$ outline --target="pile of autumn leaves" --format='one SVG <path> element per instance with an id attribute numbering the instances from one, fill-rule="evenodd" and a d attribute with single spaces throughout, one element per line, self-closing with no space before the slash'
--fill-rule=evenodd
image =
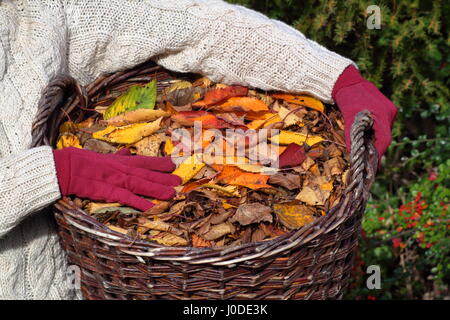
<path id="1" fill-rule="evenodd" d="M 157 82 L 153 81 L 144 86 L 136 85 L 121 93 L 111 105 L 96 107 L 96 114 L 80 123 L 66 122 L 61 126 L 57 148 L 76 147 L 103 153 L 113 153 L 122 148 L 127 148 L 134 154 L 149 156 L 172 156 L 178 166 L 173 173 L 181 177 L 183 184 L 177 188 L 177 196 L 171 201 L 150 200 L 156 205 L 144 213 L 117 203 L 102 203 L 74 197 L 74 202 L 96 219 L 111 229 L 138 239 L 153 241 L 170 246 L 206 247 L 232 245 L 268 240 L 310 223 L 321 216 L 340 201 L 348 172 L 348 157 L 345 151 L 343 136 L 343 124 L 339 113 L 332 107 L 325 108 L 321 102 L 308 96 L 266 93 L 249 89 L 245 87 L 214 84 L 207 78 L 200 78 L 193 82 L 182 80 L 170 81 L 161 92 L 157 93 Z M 173 141 L 173 131 L 183 128 L 201 143 L 202 150 L 219 142 L 217 137 L 206 134 L 209 128 L 223 131 L 224 138 L 226 129 L 258 130 L 263 129 L 278 129 L 277 134 L 268 136 L 266 142 L 275 152 L 279 159 L 278 168 L 271 168 L 269 163 L 251 162 L 244 157 L 231 164 L 216 157 L 177 152 L 180 141 Z M 202 124 L 201 138 L 194 135 L 194 122 Z M 257 147 L 243 137 L 246 151 Z M 224 139 L 221 144 L 224 148 L 229 142 Z"/>

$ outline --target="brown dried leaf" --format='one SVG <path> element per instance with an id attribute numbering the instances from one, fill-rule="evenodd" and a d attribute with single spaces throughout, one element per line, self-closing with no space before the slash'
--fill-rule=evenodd
<path id="1" fill-rule="evenodd" d="M 174 108 L 178 106 L 185 106 L 199 100 L 204 96 L 206 89 L 199 87 L 189 87 L 185 88 L 176 90 L 170 92 L 165 95 L 166 100 L 172 104 Z"/>
<path id="2" fill-rule="evenodd" d="M 136 154 L 139 155 L 147 156 L 151 156 L 155 157 L 158 156 L 160 146 L 162 142 L 166 139 L 166 135 L 163 133 L 159 133 L 146 137 L 134 144 L 134 146 L 136 149 Z M 145 110 L 147 109 L 143 109 L 141 110 Z"/>
<path id="3" fill-rule="evenodd" d="M 252 233 L 251 238 L 251 242 L 258 242 L 262 241 L 265 237 L 265 232 L 261 229 L 257 229 Z"/>
<path id="4" fill-rule="evenodd" d="M 175 235 L 171 233 L 168 233 L 164 232 L 166 233 L 161 233 L 153 237 L 149 237 L 148 239 L 158 242 L 160 244 L 168 246 L 187 246 L 189 242 L 185 239 L 179 236 Z"/>
<path id="5" fill-rule="evenodd" d="M 235 229 L 233 225 L 229 222 L 225 222 L 217 225 L 211 226 L 210 230 L 203 235 L 203 238 L 207 240 L 215 240 L 227 234 L 236 232 L 235 231 Z"/>
<path id="6" fill-rule="evenodd" d="M 210 220 L 211 224 L 219 224 L 225 221 L 234 214 L 233 210 L 226 210 L 228 211 L 223 211 L 219 213 L 211 215 L 211 219 Z"/>
<path id="7" fill-rule="evenodd" d="M 329 160 L 324 163 L 324 171 L 325 175 L 329 176 L 334 175 L 339 175 L 343 173 L 343 168 L 344 170 L 345 163 L 342 158 L 338 157 L 336 157 Z"/>
<path id="8" fill-rule="evenodd" d="M 83 148 L 89 150 L 99 153 L 107 154 L 108 153 L 115 153 L 117 150 L 117 148 L 108 143 L 107 142 L 91 138 L 92 139 L 89 139 L 84 143 Z"/>
<path id="9" fill-rule="evenodd" d="M 299 189 L 301 186 L 301 178 L 298 174 L 286 173 L 277 173 L 277 174 L 269 176 L 268 184 L 273 184 L 281 186 L 289 190 Z"/>
<path id="10" fill-rule="evenodd" d="M 237 210 L 235 215 L 228 221 L 233 222 L 237 222 L 242 225 L 248 225 L 252 223 L 256 223 L 264 221 L 271 222 L 274 220 L 271 214 L 272 210 L 271 208 L 266 206 L 259 203 L 250 203 L 248 204 L 243 204 L 239 206 Z"/>
<path id="11" fill-rule="evenodd" d="M 161 214 L 169 209 L 170 205 L 171 204 L 167 201 L 158 201 L 154 206 L 143 213 L 143 215 L 150 216 L 157 215 Z"/>
<path id="12" fill-rule="evenodd" d="M 337 144 L 331 143 L 326 149 L 327 152 L 330 157 L 338 157 L 342 155 L 342 151 L 335 145 Z"/>
<path id="13" fill-rule="evenodd" d="M 303 162 L 301 166 L 305 171 L 308 171 L 315 163 L 313 159 L 311 157 L 307 156 L 305 160 Z"/>
<path id="14" fill-rule="evenodd" d="M 151 220 L 143 217 L 139 217 L 138 220 L 139 226 L 153 230 L 164 231 L 168 231 L 175 234 L 180 235 L 182 234 L 182 231 L 174 227 L 170 224 L 159 219 Z"/>
<path id="15" fill-rule="evenodd" d="M 312 185 L 308 186 L 304 186 L 300 193 L 296 196 L 296 199 L 304 202 L 308 204 L 313 206 L 320 205 L 324 205 L 326 200 L 327 200 L 331 193 L 329 190 L 322 190 L 320 185 Z M 327 187 L 328 189 L 328 185 L 326 185 Z"/>
<path id="16" fill-rule="evenodd" d="M 199 236 L 198 236 L 195 234 L 193 234 L 192 237 L 192 246 L 195 247 L 212 247 L 212 242 L 210 241 L 208 241 Z"/>

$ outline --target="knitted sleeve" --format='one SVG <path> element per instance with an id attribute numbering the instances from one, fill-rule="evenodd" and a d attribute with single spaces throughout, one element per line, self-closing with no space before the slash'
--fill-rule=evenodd
<path id="1" fill-rule="evenodd" d="M 219 0 L 149 0 L 145 1 L 125 0 L 72 0 L 65 3 L 65 8 L 68 27 L 68 45 L 69 71 L 77 78 L 86 83 L 103 72 L 111 72 L 138 64 L 150 58 L 166 68 L 176 71 L 201 73 L 216 81 L 232 84 L 240 84 L 267 90 L 279 90 L 311 94 L 326 102 L 332 103 L 331 93 L 333 85 L 340 74 L 352 61 L 330 51 L 313 41 L 309 40 L 300 32 L 279 21 L 272 20 L 261 14 L 243 7 L 229 4 Z"/>
<path id="2" fill-rule="evenodd" d="M 5 235 L 25 218 L 29 214 L 34 212 L 55 201 L 60 197 L 60 193 L 56 176 L 52 151 L 50 147 L 41 147 L 28 150 L 18 155 L 0 158 L 0 238 Z"/>

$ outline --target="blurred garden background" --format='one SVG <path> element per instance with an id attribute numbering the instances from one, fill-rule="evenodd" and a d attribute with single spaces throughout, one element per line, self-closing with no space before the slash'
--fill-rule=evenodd
<path id="1" fill-rule="evenodd" d="M 232 3 L 243 5 L 285 22 L 326 47 L 355 61 L 365 77 L 376 84 L 384 94 L 391 98 L 399 109 L 393 133 L 393 141 L 383 161 L 383 166 L 372 189 L 372 198 L 367 207 L 363 224 L 363 231 L 353 281 L 346 299 L 450 299 L 450 88 L 450 0 L 396 0 L 382 1 L 334 0 L 228 0 Z M 367 290 L 366 285 L 366 268 L 370 265 L 377 265 L 381 267 L 382 286 L 381 290 Z M 366 9 L 371 5 L 379 5 L 381 14 L 381 29 L 368 29 L 366 23 L 368 16 Z"/>

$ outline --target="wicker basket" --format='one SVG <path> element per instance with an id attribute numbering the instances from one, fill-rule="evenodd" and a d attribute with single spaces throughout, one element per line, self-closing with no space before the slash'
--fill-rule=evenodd
<path id="1" fill-rule="evenodd" d="M 311 224 L 283 235 L 273 240 L 221 248 L 167 247 L 154 243 L 132 239 L 125 235 L 112 231 L 85 213 L 67 198 L 60 199 L 53 207 L 61 242 L 71 264 L 78 265 L 82 271 L 81 282 L 83 295 L 87 299 L 338 299 L 342 297 L 349 280 L 361 226 L 361 219 L 375 174 L 376 162 L 376 153 L 367 134 L 373 124 L 369 113 L 361 112 L 357 116 L 352 128 L 351 181 L 341 202 Z M 56 76 L 42 94 L 38 115 L 33 126 L 33 146 L 46 145 L 55 145 L 60 125 L 69 113 L 72 120 L 80 121 L 93 112 L 89 110 L 98 105 L 107 105 L 121 92 L 138 83 L 145 83 L 155 78 L 160 81 L 193 76 L 173 73 L 149 62 L 129 70 L 102 76 L 86 87 L 81 86 L 70 76 Z"/>

